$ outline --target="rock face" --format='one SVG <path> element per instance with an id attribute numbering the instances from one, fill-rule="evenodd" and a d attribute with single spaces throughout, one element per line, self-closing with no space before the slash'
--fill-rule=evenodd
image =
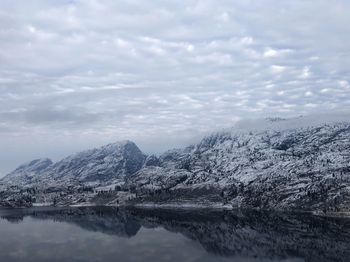
<path id="1" fill-rule="evenodd" d="M 119 191 L 123 192 L 123 204 L 193 205 L 216 206 L 231 208 L 254 208 L 263 209 L 349 211 L 350 205 L 350 122 L 336 122 L 301 125 L 296 125 L 296 121 L 273 118 L 259 124 L 259 128 L 234 129 L 206 136 L 201 142 L 183 149 L 170 150 L 159 156 L 145 156 L 134 143 L 127 141 L 109 145 L 96 149 L 85 151 L 66 158 L 54 164 L 41 165 L 37 172 L 22 171 L 31 169 L 25 166 L 19 168 L 3 180 L 3 184 L 31 187 L 39 185 L 43 188 L 55 187 L 60 188 L 80 185 L 92 187 L 99 191 L 108 190 L 109 194 L 104 194 L 102 203 L 121 203 Z M 64 206 L 72 200 L 81 202 L 99 201 L 99 197 L 85 192 L 84 195 L 73 190 L 65 194 Z"/>

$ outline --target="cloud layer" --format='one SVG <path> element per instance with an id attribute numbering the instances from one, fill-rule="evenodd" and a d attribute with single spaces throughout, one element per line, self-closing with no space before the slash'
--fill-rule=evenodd
<path id="1" fill-rule="evenodd" d="M 0 3 L 0 147 L 9 149 L 0 156 L 0 169 L 7 170 L 9 165 L 31 157 L 48 154 L 57 157 L 76 150 L 107 142 L 126 138 L 135 140 L 148 151 L 162 150 L 161 144 L 179 145 L 212 130 L 229 127 L 236 121 L 243 118 L 274 116 L 289 116 L 333 110 L 348 110 L 350 106 L 349 48 L 350 32 L 350 3 L 346 0 L 331 1 L 323 0 L 249 1 L 245 0 L 227 1 L 203 0 L 199 1 L 121 0 L 116 1 L 78 0 L 33 0 L 17 2 L 4 0 Z"/>

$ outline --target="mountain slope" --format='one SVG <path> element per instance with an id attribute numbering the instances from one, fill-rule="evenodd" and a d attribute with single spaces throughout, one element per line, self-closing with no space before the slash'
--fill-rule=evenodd
<path id="1" fill-rule="evenodd" d="M 304 124 L 298 125 L 300 119 L 287 120 L 274 118 L 258 122 L 258 128 L 241 127 L 213 134 L 204 138 L 201 142 L 183 149 L 170 150 L 159 156 L 146 156 L 130 140 L 79 153 L 52 164 L 29 180 L 23 179 L 17 184 L 27 188 L 40 186 L 41 192 L 33 197 L 61 205 L 65 205 L 89 202 L 110 205 L 120 204 L 133 205 L 142 205 L 151 204 L 172 206 L 197 205 L 214 207 L 302 210 L 350 211 L 350 122 L 336 122 L 307 124 L 307 119 L 302 119 Z M 6 205 L 13 205 L 23 194 L 17 194 L 15 198 L 8 191 L 1 197 L 6 199 Z M 81 187 L 89 187 L 89 191 L 82 191 Z M 12 184 L 3 180 L 4 186 Z M 54 186 L 55 190 L 44 190 Z"/>
<path id="2" fill-rule="evenodd" d="M 132 141 L 122 141 L 121 142 L 113 143 L 102 147 L 84 151 L 67 157 L 56 163 L 52 163 L 44 169 L 36 169 L 30 164 L 28 168 L 26 165 L 20 167 L 13 172 L 7 175 L 2 181 L 2 183 L 23 186 L 39 186 L 44 187 L 61 186 L 66 187 L 75 185 L 80 183 L 97 185 L 117 183 L 123 181 L 124 177 L 132 174 L 137 171 L 142 167 L 146 157 Z M 31 179 L 27 179 L 28 174 L 32 175 Z M 18 182 L 23 180 L 23 184 Z"/>
<path id="3" fill-rule="evenodd" d="M 93 183 L 97 184 L 104 183 L 113 183 L 125 179 L 123 178 L 139 170 L 142 166 L 146 157 L 132 141 L 123 141 L 104 146 L 100 148 L 84 151 L 68 157 L 54 164 L 48 171 L 43 182 L 48 185 L 54 181 L 62 185 L 69 183 L 73 183 L 76 181 L 84 183 Z"/>
<path id="4" fill-rule="evenodd" d="M 144 202 L 173 203 L 185 203 L 197 199 L 202 199 L 206 202 L 219 202 L 235 207 L 283 209 L 291 208 L 300 209 L 348 209 L 350 205 L 350 123 L 333 123 L 309 127 L 232 132 L 225 132 L 214 134 L 203 139 L 199 144 L 182 150 L 170 151 L 160 156 L 158 167 L 146 167 L 128 178 L 127 184 L 139 192 L 157 191 L 156 197 L 149 193 L 141 194 Z M 178 178 L 177 182 L 173 181 Z"/>
<path id="5" fill-rule="evenodd" d="M 50 159 L 46 158 L 42 159 L 37 159 L 21 165 L 16 169 L 1 179 L 1 182 L 8 185 L 17 186 L 24 186 L 31 183 L 35 180 L 40 178 L 39 176 L 45 172 L 53 163 Z"/>

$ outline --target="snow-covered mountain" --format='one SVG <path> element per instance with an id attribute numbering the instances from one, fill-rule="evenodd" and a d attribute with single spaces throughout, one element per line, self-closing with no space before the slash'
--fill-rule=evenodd
<path id="1" fill-rule="evenodd" d="M 134 173 L 142 167 L 146 157 L 134 143 L 130 141 L 122 141 L 104 146 L 100 148 L 84 151 L 68 157 L 54 164 L 48 171 L 43 182 L 49 185 L 54 181 L 62 185 L 76 182 L 96 184 L 107 183 L 107 184 L 116 183 L 122 181 L 125 177 Z"/>
<path id="2" fill-rule="evenodd" d="M 235 207 L 263 208 L 276 209 L 327 209 L 342 210 L 350 208 L 350 123 L 341 123 L 321 124 L 307 127 L 285 128 L 277 120 L 277 127 L 267 129 L 230 131 L 213 134 L 205 138 L 198 144 L 182 150 L 171 150 L 160 156 L 158 165 L 145 167 L 127 179 L 127 183 L 135 192 L 139 192 L 139 198 L 145 202 L 167 204 L 189 203 L 200 200 L 204 205 L 209 202 L 220 203 Z"/>
<path id="3" fill-rule="evenodd" d="M 105 146 L 81 152 L 67 157 L 56 163 L 52 163 L 49 159 L 39 160 L 35 160 L 29 163 L 21 166 L 6 176 L 1 181 L 6 184 L 29 187 L 32 186 L 48 187 L 59 186 L 73 186 L 79 184 L 91 184 L 96 185 L 117 183 L 123 181 L 125 177 L 134 173 L 142 167 L 146 157 L 134 143 L 130 141 L 122 141 L 115 143 L 109 144 Z"/>
<path id="4" fill-rule="evenodd" d="M 2 183 L 14 186 L 24 186 L 30 184 L 34 181 L 38 179 L 40 179 L 40 175 L 44 173 L 53 163 L 50 159 L 46 158 L 42 159 L 37 159 L 21 165 L 16 169 L 15 170 L 8 174 L 3 178 L 1 180 Z"/>
<path id="5" fill-rule="evenodd" d="M 103 195 L 103 201 L 98 200 L 100 204 L 114 204 L 118 203 L 144 205 L 148 204 L 167 205 L 193 205 L 216 206 L 232 208 L 237 207 L 271 209 L 288 209 L 346 211 L 350 210 L 350 122 L 337 119 L 325 122 L 301 117 L 292 119 L 273 118 L 257 121 L 255 126 L 251 122 L 239 124 L 234 128 L 207 136 L 199 143 L 183 149 L 170 150 L 159 156 L 146 156 L 130 141 L 111 144 L 98 149 L 89 150 L 66 158 L 54 164 L 50 164 L 44 171 L 40 171 L 27 183 L 19 183 L 15 181 L 26 181 L 19 172 L 8 175 L 2 182 L 11 185 L 16 184 L 31 187 L 39 185 L 44 188 L 53 187 L 64 187 L 80 185 L 94 187 L 100 191 L 102 186 L 111 191 L 108 196 Z M 70 201 L 87 202 L 96 201 L 99 196 L 68 192 L 62 202 L 56 194 L 54 202 L 66 205 Z M 120 200 L 120 191 L 124 192 Z M 67 198 L 67 194 L 74 195 Z"/>

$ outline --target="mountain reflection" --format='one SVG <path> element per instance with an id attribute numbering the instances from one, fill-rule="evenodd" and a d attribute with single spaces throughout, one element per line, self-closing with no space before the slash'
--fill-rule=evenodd
<path id="1" fill-rule="evenodd" d="M 122 237 L 134 237 L 142 227 L 147 228 L 161 227 L 170 232 L 180 233 L 186 237 L 201 244 L 208 252 L 223 256 L 232 256 L 272 259 L 302 258 L 306 261 L 350 261 L 350 220 L 346 219 L 317 217 L 306 214 L 294 214 L 248 211 L 230 212 L 232 211 L 180 210 L 124 209 L 103 207 L 94 208 L 35 209 L 24 209 L 1 211 L 1 218 L 5 219 L 12 223 L 19 223 L 28 216 L 36 219 L 70 223 L 87 230 Z"/>

